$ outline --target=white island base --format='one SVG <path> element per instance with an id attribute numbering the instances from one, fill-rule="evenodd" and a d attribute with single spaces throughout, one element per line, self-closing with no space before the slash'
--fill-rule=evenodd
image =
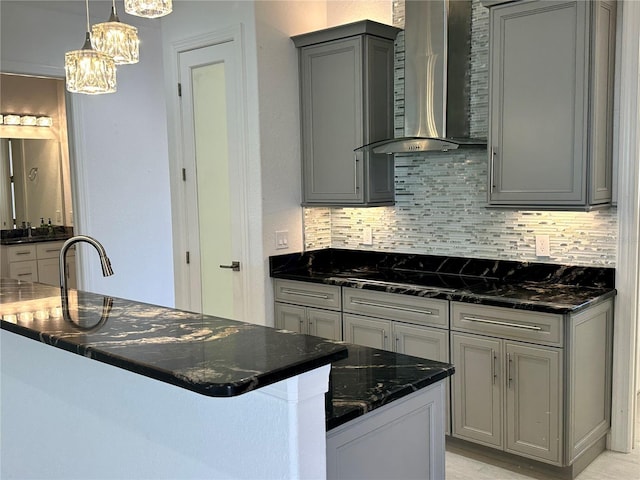
<path id="1" fill-rule="evenodd" d="M 31 478 L 46 479 L 240 479 L 325 479 L 326 460 L 325 393 L 328 387 L 329 365 L 239 396 L 226 398 L 209 397 L 65 351 L 0 329 L 1 375 L 1 415 L 0 476 L 3 480 Z"/>
<path id="2" fill-rule="evenodd" d="M 333 478 L 390 479 L 444 479 L 444 379 L 325 432 L 325 393 L 328 387 L 329 365 L 235 397 L 209 397 L 53 347 L 0 329 L 1 375 L 1 432 L 0 477 L 4 479 L 21 478 L 58 479 L 190 479 L 314 479 Z"/>

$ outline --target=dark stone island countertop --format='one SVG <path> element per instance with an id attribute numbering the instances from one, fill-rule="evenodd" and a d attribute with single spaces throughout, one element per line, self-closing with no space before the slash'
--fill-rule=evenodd
<path id="1" fill-rule="evenodd" d="M 539 263 L 524 263 L 512 261 L 477 259 L 329 248 L 325 249 L 270 257 L 270 275 L 275 278 L 304 281 L 472 303 L 558 314 L 574 313 L 617 294 L 614 286 L 615 272 L 613 268 L 586 267 Z"/>
<path id="2" fill-rule="evenodd" d="M 326 429 L 332 429 L 377 408 L 452 375 L 455 368 L 448 364 L 266 327 L 74 290 L 69 291 L 69 311 L 71 320 L 63 315 L 60 291 L 57 287 L 0 278 L 0 304 L 1 328 L 44 343 L 155 379 L 209 396 L 234 396 L 273 383 L 332 362 L 329 390 L 326 396 Z"/>
<path id="3" fill-rule="evenodd" d="M 217 397 L 228 397 L 242 394 L 305 372 L 345 357 L 348 351 L 344 345 L 305 335 L 293 335 L 267 327 L 73 290 L 69 290 L 69 316 L 64 315 L 59 288 L 40 284 L 0 279 L 0 300 L 1 328 L 49 345 L 205 395 Z"/>

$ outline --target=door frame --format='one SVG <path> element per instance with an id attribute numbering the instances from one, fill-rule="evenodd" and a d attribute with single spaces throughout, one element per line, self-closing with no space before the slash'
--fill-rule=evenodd
<path id="1" fill-rule="evenodd" d="M 240 226 L 241 255 L 239 259 L 244 271 L 242 282 L 243 295 L 242 310 L 247 316 L 251 311 L 248 292 L 252 283 L 250 279 L 253 270 L 250 266 L 249 248 L 251 244 L 249 234 L 249 215 L 248 208 L 250 201 L 248 188 L 247 121 L 247 111 L 244 51 L 242 25 L 232 27 L 184 39 L 171 43 L 170 50 L 170 72 L 171 84 L 168 88 L 168 96 L 169 124 L 168 129 L 170 150 L 169 161 L 172 210 L 172 227 L 175 304 L 176 308 L 189 309 L 189 270 L 187 266 L 185 256 L 188 249 L 186 234 L 186 221 L 181 213 L 186 207 L 186 201 L 182 179 L 184 136 L 181 114 L 180 98 L 178 94 L 178 84 L 180 80 L 179 58 L 181 53 L 223 43 L 231 43 L 239 66 L 237 73 L 238 81 L 234 87 L 240 108 L 236 113 L 238 120 L 235 126 L 229 127 L 237 129 L 239 141 L 237 147 L 237 157 L 232 160 L 238 163 L 241 180 L 240 191 L 238 195 L 240 216 L 237 220 Z"/>

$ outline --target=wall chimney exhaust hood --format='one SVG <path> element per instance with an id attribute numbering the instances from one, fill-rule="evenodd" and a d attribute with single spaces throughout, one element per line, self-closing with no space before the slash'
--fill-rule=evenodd
<path id="1" fill-rule="evenodd" d="M 446 151 L 466 147 L 486 147 L 486 139 L 469 139 L 469 81 L 471 0 L 405 0 L 405 62 L 404 137 L 378 141 L 359 148 L 355 151 L 371 151 L 375 153 L 402 154 L 430 151 Z"/>

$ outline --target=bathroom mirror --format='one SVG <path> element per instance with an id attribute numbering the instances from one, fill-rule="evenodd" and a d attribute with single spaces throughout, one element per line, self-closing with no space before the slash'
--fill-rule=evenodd
<path id="1" fill-rule="evenodd" d="M 28 222 L 34 227 L 39 226 L 43 218 L 46 224 L 50 218 L 53 225 L 63 225 L 65 216 L 60 143 L 56 140 L 10 138 L 1 138 L 0 143 L 2 167 L 0 171 L 0 177 L 2 197 L 1 218 L 3 230 L 13 228 L 14 219 L 17 227 Z"/>
<path id="2" fill-rule="evenodd" d="M 42 218 L 47 225 L 50 218 L 52 225 L 73 226 L 73 215 L 69 159 L 65 87 L 63 79 L 0 73 L 0 111 L 5 117 L 9 114 L 18 115 L 46 116 L 51 119 L 49 126 L 9 125 L 5 122 L 0 122 L 0 229 L 5 230 L 21 227 L 28 222 L 34 227 L 39 226 Z"/>

